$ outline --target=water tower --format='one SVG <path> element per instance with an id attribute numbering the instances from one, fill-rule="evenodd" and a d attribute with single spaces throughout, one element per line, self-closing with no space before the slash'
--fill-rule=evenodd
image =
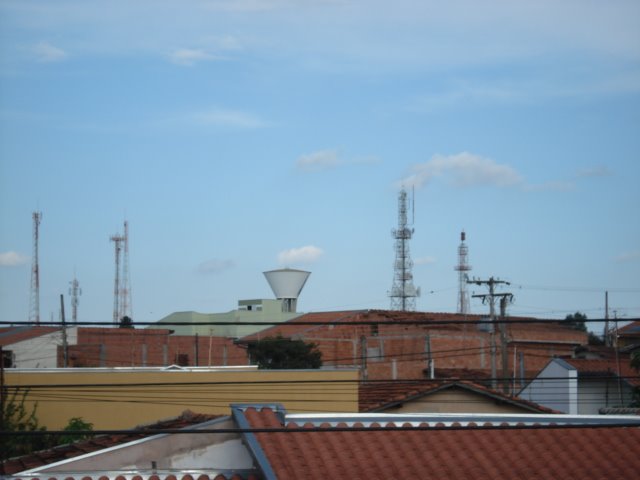
<path id="1" fill-rule="evenodd" d="M 286 268 L 263 272 L 269 284 L 277 299 L 282 301 L 282 306 L 283 312 L 296 312 L 297 304 L 297 300 L 311 272 Z"/>

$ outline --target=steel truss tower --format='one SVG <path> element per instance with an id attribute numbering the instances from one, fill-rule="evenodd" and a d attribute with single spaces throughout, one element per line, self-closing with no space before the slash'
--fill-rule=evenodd
<path id="1" fill-rule="evenodd" d="M 39 227 L 42 216 L 42 212 L 33 212 L 32 216 L 33 220 L 33 251 L 31 276 L 30 301 L 29 322 L 31 323 L 40 324 L 40 310 L 39 275 L 39 258 L 38 254 L 39 250 Z"/>
<path id="2" fill-rule="evenodd" d="M 470 309 L 470 304 L 467 286 L 468 276 L 467 272 L 473 268 L 468 263 L 468 249 L 465 243 L 466 235 L 463 230 L 461 233 L 461 242 L 458 248 L 458 264 L 453 268 L 459 272 L 459 283 L 457 307 L 457 313 L 462 314 L 468 314 Z"/>
<path id="3" fill-rule="evenodd" d="M 416 311 L 416 299 L 420 294 L 420 289 L 415 287 L 413 283 L 412 267 L 413 263 L 410 256 L 409 241 L 414 233 L 414 229 L 408 227 L 407 214 L 407 191 L 403 188 L 400 192 L 398 198 L 398 228 L 392 231 L 392 236 L 396 239 L 395 246 L 395 253 L 394 276 L 393 285 L 389 295 L 391 299 L 391 309 L 403 311 Z"/>
<path id="4" fill-rule="evenodd" d="M 118 325 L 125 316 L 132 318 L 131 305 L 131 292 L 130 287 L 129 264 L 128 231 L 128 222 L 124 221 L 124 235 L 117 234 L 110 237 L 110 241 L 114 242 L 115 250 L 115 265 L 113 323 Z"/>
<path id="5" fill-rule="evenodd" d="M 79 286 L 79 282 L 76 277 L 74 272 L 74 279 L 70 282 L 69 295 L 71 296 L 72 316 L 72 320 L 74 324 L 77 323 L 77 312 L 79 301 L 79 296 L 83 293 Z"/>

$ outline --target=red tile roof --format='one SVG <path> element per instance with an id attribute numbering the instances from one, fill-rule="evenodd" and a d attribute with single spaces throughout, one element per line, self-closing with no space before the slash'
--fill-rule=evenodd
<path id="1" fill-rule="evenodd" d="M 36 338 L 43 335 L 53 333 L 59 330 L 59 328 L 53 327 L 23 326 L 18 327 L 12 327 L 0 328 L 0 345 L 5 346 L 10 345 L 33 338 Z"/>
<path id="2" fill-rule="evenodd" d="M 360 479 L 417 478 L 504 479 L 611 478 L 635 478 L 640 470 L 640 427 L 606 427 L 560 428 L 551 426 L 533 429 L 518 428 L 508 429 L 481 428 L 469 429 L 419 429 L 408 426 L 388 431 L 346 428 L 334 431 L 329 430 L 313 432 L 310 425 L 288 424 L 286 432 L 254 433 L 276 478 L 289 479 L 321 479 L 354 478 Z M 243 414 L 252 428 L 280 428 L 284 425 L 270 408 L 248 408 Z"/>
<path id="3" fill-rule="evenodd" d="M 543 413 L 560 413 L 535 403 L 516 397 L 509 396 L 476 383 L 465 381 L 431 380 L 410 380 L 408 381 L 374 382 L 361 383 L 359 387 L 359 411 L 364 412 L 370 412 L 379 411 L 448 389 L 460 389 L 470 391 L 494 401 L 520 408 L 527 411 Z"/>
<path id="4" fill-rule="evenodd" d="M 40 451 L 27 455 L 7 460 L 0 464 L 0 474 L 7 475 L 33 469 L 71 458 L 136 440 L 148 436 L 146 433 L 133 434 L 105 435 L 97 436 L 91 439 L 85 440 Z M 198 414 L 186 410 L 178 417 L 162 421 L 149 425 L 137 427 L 136 430 L 143 432 L 166 429 L 178 429 L 198 424 L 222 416 L 222 415 Z"/>
<path id="5" fill-rule="evenodd" d="M 577 369 L 579 375 L 583 377 L 611 376 L 613 375 L 617 376 L 619 371 L 621 377 L 633 387 L 640 387 L 640 373 L 633 369 L 630 365 L 629 358 L 622 358 L 618 361 L 609 359 L 583 359 L 563 358 L 561 359 Z"/>

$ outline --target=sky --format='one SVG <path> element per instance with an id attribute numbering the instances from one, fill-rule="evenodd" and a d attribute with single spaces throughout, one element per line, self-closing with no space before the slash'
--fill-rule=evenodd
<path id="1" fill-rule="evenodd" d="M 509 281 L 497 291 L 515 294 L 508 313 L 556 319 L 580 310 L 590 318 L 603 318 L 607 290 L 611 316 L 640 318 L 640 27 L 639 1 L 520 1 L 342 0 L 150 0 L 101 2 L 90 0 L 0 0 L 0 321 L 25 322 L 29 316 L 34 211 L 40 211 L 40 319 L 59 321 L 59 295 L 64 294 L 69 319 L 69 283 L 76 277 L 80 284 L 78 321 L 111 321 L 113 308 L 114 244 L 108 240 L 128 222 L 133 321 L 154 322 L 175 311 L 222 312 L 234 309 L 240 299 L 274 297 L 261 272 L 285 266 L 312 271 L 297 305 L 301 311 L 389 308 L 395 258 L 392 231 L 398 224 L 398 189 L 405 186 L 413 199 L 411 253 L 415 286 L 422 288 L 416 309 L 431 312 L 457 311 L 457 250 L 463 228 L 466 232 L 471 276 Z M 489 307 L 472 297 L 471 313 L 486 313 Z M 469 294 L 487 293 L 483 286 L 469 286 Z"/>

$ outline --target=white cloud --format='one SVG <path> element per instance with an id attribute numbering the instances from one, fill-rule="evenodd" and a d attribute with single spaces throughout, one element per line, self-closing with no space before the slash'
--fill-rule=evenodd
<path id="1" fill-rule="evenodd" d="M 296 167 L 300 170 L 308 172 L 312 172 L 326 170 L 334 168 L 340 164 L 341 162 L 336 151 L 334 150 L 322 150 L 307 154 L 301 155 L 296 161 Z"/>
<path id="2" fill-rule="evenodd" d="M 235 262 L 231 260 L 216 259 L 212 259 L 201 263 L 197 266 L 197 271 L 202 274 L 212 274 L 221 272 L 235 267 Z"/>
<path id="3" fill-rule="evenodd" d="M 419 257 L 413 260 L 414 265 L 425 265 L 437 263 L 435 257 L 429 256 L 425 256 L 427 257 Z"/>
<path id="4" fill-rule="evenodd" d="M 69 55 L 65 51 L 47 42 L 40 42 L 33 47 L 32 50 L 35 55 L 40 62 L 51 63 L 61 61 L 65 59 Z"/>
<path id="5" fill-rule="evenodd" d="M 195 113 L 191 115 L 192 120 L 202 125 L 241 128 L 249 129 L 266 127 L 268 124 L 253 114 L 243 111 L 226 109 L 214 108 L 207 111 Z"/>
<path id="6" fill-rule="evenodd" d="M 29 257 L 26 256 L 14 251 L 7 251 L 9 252 L 0 253 L 0 267 L 12 267 L 21 265 L 25 264 L 29 261 Z"/>
<path id="7" fill-rule="evenodd" d="M 594 166 L 596 167 L 585 168 L 578 171 L 576 175 L 578 178 L 593 177 L 603 177 L 612 175 L 611 170 L 606 166 Z"/>
<path id="8" fill-rule="evenodd" d="M 504 164 L 499 164 L 491 159 L 465 152 L 454 155 L 436 155 L 426 162 L 414 166 L 410 175 L 398 182 L 399 186 L 420 188 L 436 177 L 448 177 L 456 187 L 470 187 L 482 185 L 487 185 L 501 187 L 510 187 L 522 185 L 524 181 L 523 177 L 511 166 Z"/>
<path id="9" fill-rule="evenodd" d="M 621 263 L 634 262 L 640 260 L 640 250 L 633 250 L 635 251 L 625 252 L 619 255 L 615 258 L 615 261 Z"/>
<path id="10" fill-rule="evenodd" d="M 220 58 L 202 49 L 193 49 L 184 48 L 180 49 L 177 49 L 168 54 L 170 61 L 178 65 L 187 66 L 194 66 L 198 62 L 215 60 Z"/>
<path id="11" fill-rule="evenodd" d="M 313 245 L 309 245 L 298 248 L 294 248 L 282 251 L 278 255 L 278 260 L 279 264 L 287 266 L 288 265 L 298 264 L 302 263 L 307 264 L 316 262 L 325 252 L 321 249 Z"/>

